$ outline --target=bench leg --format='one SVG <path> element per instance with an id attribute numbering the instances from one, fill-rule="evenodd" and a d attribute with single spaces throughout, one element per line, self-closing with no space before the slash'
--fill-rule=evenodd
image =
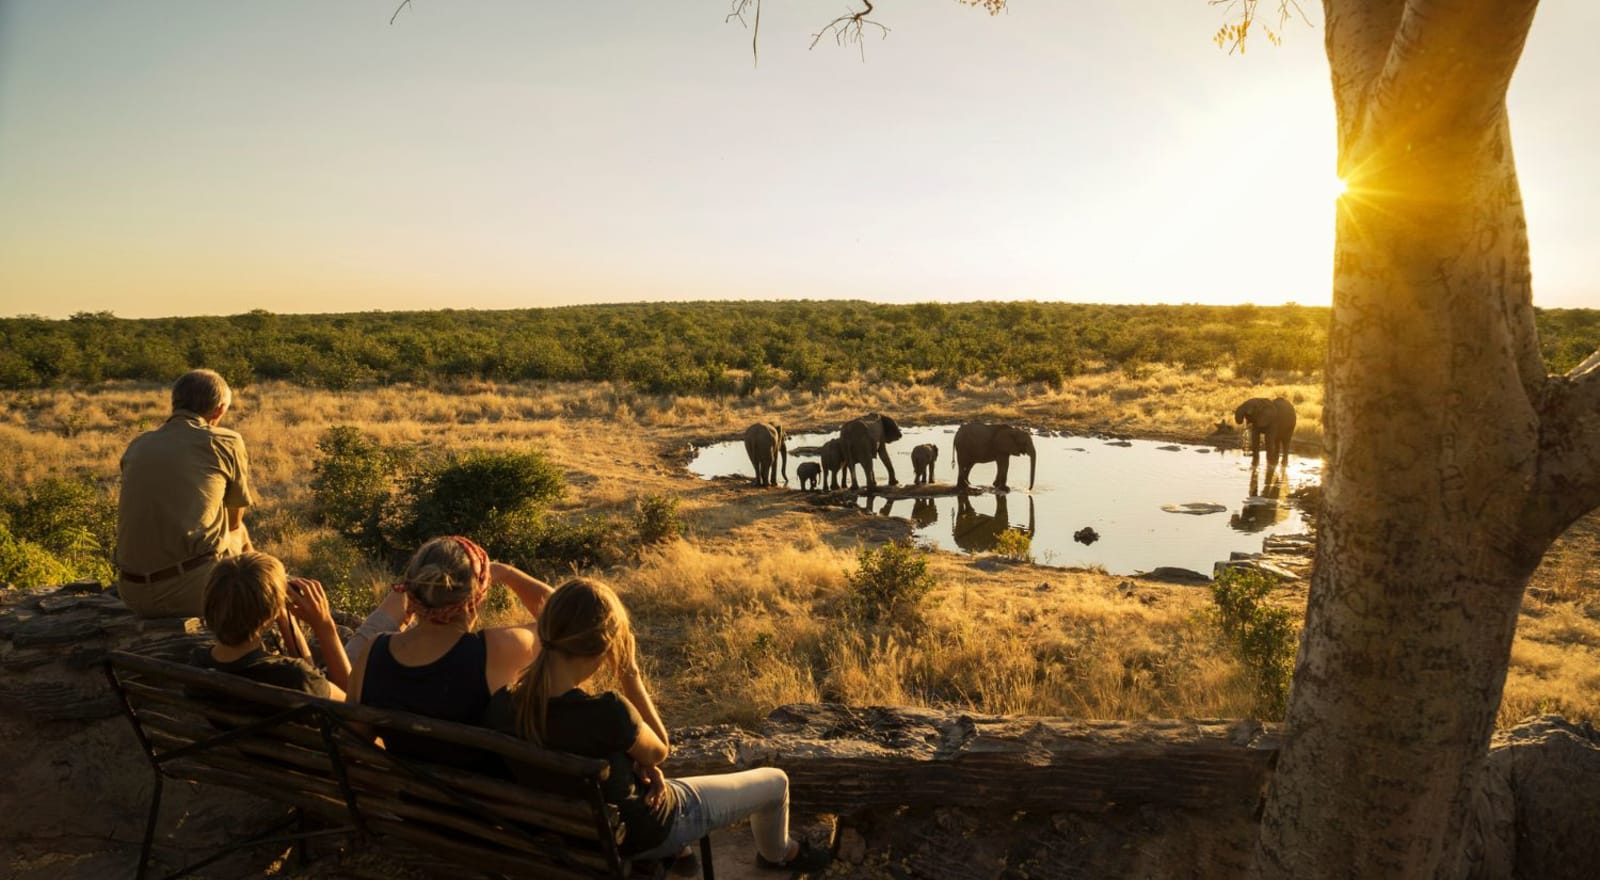
<path id="1" fill-rule="evenodd" d="M 705 880 L 715 880 L 714 869 L 712 858 L 712 844 L 709 834 L 701 838 L 700 843 L 702 870 L 702 875 Z"/>
<path id="2" fill-rule="evenodd" d="M 163 777 L 157 771 L 154 775 L 154 786 L 146 828 L 142 843 L 140 858 L 136 873 L 136 880 L 144 880 L 152 851 L 157 822 L 159 814 L 163 782 Z"/>

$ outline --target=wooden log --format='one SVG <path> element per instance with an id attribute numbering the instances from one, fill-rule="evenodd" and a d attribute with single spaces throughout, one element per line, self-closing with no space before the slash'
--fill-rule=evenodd
<path id="1" fill-rule="evenodd" d="M 870 807 L 930 804 L 1017 810 L 1102 812 L 1116 807 L 1145 805 L 1196 808 L 1251 805 L 1260 800 L 1276 751 L 1276 740 L 1257 723 L 1214 721 L 1113 722 L 972 714 L 908 708 L 854 708 L 828 704 L 799 704 L 776 709 L 757 736 L 720 731 L 716 735 L 679 737 L 671 764 L 678 775 L 693 775 L 768 765 L 783 768 L 790 776 L 793 801 L 804 811 L 847 813 Z"/>

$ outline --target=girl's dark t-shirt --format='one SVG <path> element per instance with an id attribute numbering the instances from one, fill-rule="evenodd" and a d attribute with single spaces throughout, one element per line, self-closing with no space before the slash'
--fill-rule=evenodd
<path id="1" fill-rule="evenodd" d="M 606 801 L 617 806 L 627 832 L 620 849 L 630 855 L 655 848 L 668 836 L 676 810 L 675 790 L 669 785 L 659 807 L 652 809 L 644 799 L 646 789 L 635 774 L 633 760 L 626 754 L 636 741 L 644 722 L 631 704 L 613 691 L 592 695 L 576 688 L 548 700 L 544 748 L 609 761 L 612 769 L 603 787 Z M 485 719 L 486 726 L 517 736 L 513 698 L 504 688 L 493 695 Z M 537 768 L 512 764 L 511 771 L 521 783 L 535 787 L 550 788 L 549 777 Z"/>
<path id="2" fill-rule="evenodd" d="M 360 702 L 375 707 L 405 711 L 433 718 L 472 725 L 480 724 L 490 697 L 486 674 L 487 646 L 482 632 L 463 635 L 449 651 L 431 663 L 419 666 L 404 666 L 393 657 L 390 647 L 391 633 L 379 637 L 369 646 Z M 398 729 L 383 729 L 378 732 L 391 753 L 453 767 L 497 775 L 505 773 L 503 762 L 491 752 L 419 737 Z"/>

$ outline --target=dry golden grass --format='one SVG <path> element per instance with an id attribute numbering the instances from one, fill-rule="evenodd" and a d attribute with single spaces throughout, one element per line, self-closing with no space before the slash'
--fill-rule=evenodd
<path id="1" fill-rule="evenodd" d="M 1130 593 L 1102 571 L 1071 571 L 932 553 L 938 585 L 914 624 L 884 628 L 855 619 L 846 593 L 858 546 L 905 533 L 898 522 L 803 503 L 797 492 L 752 491 L 740 481 L 695 479 L 682 469 L 694 442 L 732 438 L 756 420 L 778 421 L 795 431 L 828 429 L 861 412 L 882 410 L 913 426 L 980 417 L 1017 420 L 1041 428 L 1199 440 L 1246 397 L 1286 395 L 1300 412 L 1297 446 L 1313 454 L 1320 440 L 1321 388 L 1301 383 L 1251 384 L 1225 373 L 1150 369 L 1131 377 L 1117 371 L 1079 376 L 1058 387 L 965 383 L 958 388 L 836 385 L 817 393 L 771 390 L 735 400 L 645 395 L 612 385 L 466 385 L 445 391 L 400 387 L 336 393 L 272 383 L 241 390 L 227 424 L 247 438 L 260 505 L 248 517 L 258 543 L 296 569 L 338 572 L 346 599 L 380 588 L 392 577 L 309 519 L 309 482 L 318 439 L 329 426 L 351 423 L 381 440 L 440 446 L 539 447 L 564 469 L 570 487 L 564 508 L 623 513 L 644 493 L 678 496 L 691 536 L 652 548 L 634 563 L 599 573 L 618 587 L 633 611 L 665 715 L 675 724 L 756 720 L 781 703 L 800 700 L 951 705 L 984 711 L 1122 718 L 1243 715 L 1250 705 L 1249 685 L 1206 621 L 1206 590 L 1141 584 Z M 1600 576 L 1596 575 L 1600 533 L 1591 517 L 1555 546 L 1534 579 L 1513 652 L 1501 722 L 1548 710 L 1600 722 Z M 120 386 L 93 391 L 0 393 L 0 479 L 13 486 L 80 469 L 113 483 L 122 449 L 137 432 L 158 425 L 167 410 L 164 388 Z M 1283 596 L 1303 609 L 1304 592 Z"/>

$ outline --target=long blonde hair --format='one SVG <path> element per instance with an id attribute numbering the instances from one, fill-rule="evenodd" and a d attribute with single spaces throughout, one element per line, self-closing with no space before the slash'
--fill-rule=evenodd
<path id="1" fill-rule="evenodd" d="M 550 694 L 548 659 L 552 652 L 585 658 L 602 656 L 614 675 L 621 677 L 636 672 L 635 641 L 627 611 L 612 589 L 602 582 L 591 578 L 579 577 L 564 582 L 546 601 L 537 624 L 539 650 L 534 660 L 522 673 L 513 692 L 516 730 L 525 739 L 542 744 L 546 735 L 547 707 Z"/>

